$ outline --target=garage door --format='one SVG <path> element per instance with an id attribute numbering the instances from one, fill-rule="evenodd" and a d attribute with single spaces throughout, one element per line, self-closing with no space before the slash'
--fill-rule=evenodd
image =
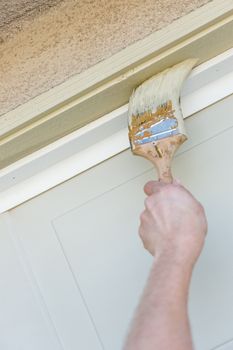
<path id="1" fill-rule="evenodd" d="M 117 350 L 121 349 L 131 319 L 146 280 L 153 259 L 143 250 L 137 234 L 139 215 L 143 208 L 144 195 L 142 189 L 146 181 L 155 178 L 155 172 L 150 163 L 143 159 L 132 156 L 129 149 L 57 187 L 2 215 L 0 221 L 0 310 L 0 341 L 1 349 L 20 350 L 61 350 Z M 190 299 L 190 316 L 196 350 L 220 349 L 225 350 L 233 349 L 233 272 L 233 116 L 233 95 L 226 99 L 189 118 L 185 122 L 190 138 L 177 155 L 174 162 L 174 173 L 194 194 L 203 204 L 206 210 L 209 222 L 209 233 L 204 251 L 196 267 L 192 283 Z"/>

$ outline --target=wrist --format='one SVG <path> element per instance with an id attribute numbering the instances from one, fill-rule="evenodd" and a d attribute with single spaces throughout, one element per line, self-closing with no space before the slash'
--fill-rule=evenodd
<path id="1" fill-rule="evenodd" d="M 178 273 L 186 275 L 191 275 L 194 267 L 194 263 L 189 259 L 187 259 L 183 256 L 178 254 L 172 254 L 163 253 L 159 254 L 155 254 L 154 259 L 154 264 L 161 266 L 163 269 L 168 270 L 175 273 Z"/>
<path id="2" fill-rule="evenodd" d="M 182 243 L 177 241 L 167 241 L 160 245 L 159 249 L 155 249 L 154 262 L 161 265 L 166 268 L 182 273 L 191 275 L 197 258 L 195 251 L 195 247 L 191 251 L 189 246 L 183 242 Z"/>
<path id="3" fill-rule="evenodd" d="M 151 274 L 152 279 L 156 285 L 160 285 L 160 289 L 162 294 L 166 295 L 166 299 L 168 304 L 187 304 L 188 293 L 192 274 L 192 267 L 189 266 L 182 263 L 173 256 L 167 256 L 165 253 L 164 255 L 156 256 L 153 263 Z"/>
<path id="4" fill-rule="evenodd" d="M 186 259 L 181 255 L 177 252 L 175 253 L 168 250 L 155 254 L 153 264 L 154 267 L 163 271 L 170 276 L 170 278 L 176 277 L 182 279 L 191 279 L 193 268 L 193 263 L 189 260 Z"/>

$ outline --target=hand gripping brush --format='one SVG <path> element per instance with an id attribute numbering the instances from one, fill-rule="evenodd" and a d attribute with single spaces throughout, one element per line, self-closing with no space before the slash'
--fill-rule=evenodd
<path id="1" fill-rule="evenodd" d="M 168 183 L 173 181 L 171 170 L 171 164 L 174 154 L 180 145 L 187 139 L 180 103 L 180 93 L 182 85 L 184 81 L 196 63 L 198 59 L 188 59 L 154 76 L 143 83 L 137 88 L 133 92 L 129 102 L 129 117 L 128 121 L 129 131 L 129 138 L 133 154 L 142 156 L 150 160 L 156 167 L 158 171 L 159 180 Z"/>

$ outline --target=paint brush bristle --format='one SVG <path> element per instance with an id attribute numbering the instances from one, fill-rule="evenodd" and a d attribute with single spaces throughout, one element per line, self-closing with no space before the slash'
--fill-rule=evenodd
<path id="1" fill-rule="evenodd" d="M 129 137 L 132 150 L 134 154 L 143 156 L 152 161 L 158 169 L 159 173 L 159 178 L 166 182 L 172 182 L 171 165 L 171 160 L 177 148 L 187 139 L 183 119 L 180 103 L 180 92 L 183 83 L 193 67 L 197 63 L 197 59 L 188 59 L 158 74 L 144 82 L 137 88 L 133 92 L 129 102 L 128 122 L 129 128 Z"/>
<path id="2" fill-rule="evenodd" d="M 172 117 L 176 119 L 178 123 L 179 133 L 186 134 L 184 127 L 183 118 L 179 102 L 180 91 L 184 81 L 197 61 L 197 59 L 188 59 L 158 74 L 147 80 L 134 90 L 129 101 L 129 110 L 128 115 L 129 129 L 131 132 L 129 136 L 133 136 L 132 130 L 136 132 L 137 127 L 143 127 L 143 120 L 145 120 L 146 126 L 150 120 L 156 122 L 156 120 L 161 123 L 162 118 L 167 119 Z M 165 130 L 169 123 L 168 121 L 164 123 Z M 164 128 L 159 128 L 158 132 Z M 131 145 L 134 140 L 131 139 Z M 156 133 L 156 128 L 153 129 Z M 160 136 L 167 136 L 164 134 Z M 151 129 L 152 134 L 154 134 Z"/>

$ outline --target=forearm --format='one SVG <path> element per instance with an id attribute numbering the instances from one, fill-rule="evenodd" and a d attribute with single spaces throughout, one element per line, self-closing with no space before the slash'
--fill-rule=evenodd
<path id="1" fill-rule="evenodd" d="M 166 256 L 154 262 L 144 294 L 140 303 L 130 332 L 124 350 L 188 350 L 192 350 L 192 342 L 189 324 L 187 309 L 188 292 L 191 275 L 191 268 L 186 267 L 179 264 L 179 266 L 175 263 L 170 261 L 166 261 Z"/>

